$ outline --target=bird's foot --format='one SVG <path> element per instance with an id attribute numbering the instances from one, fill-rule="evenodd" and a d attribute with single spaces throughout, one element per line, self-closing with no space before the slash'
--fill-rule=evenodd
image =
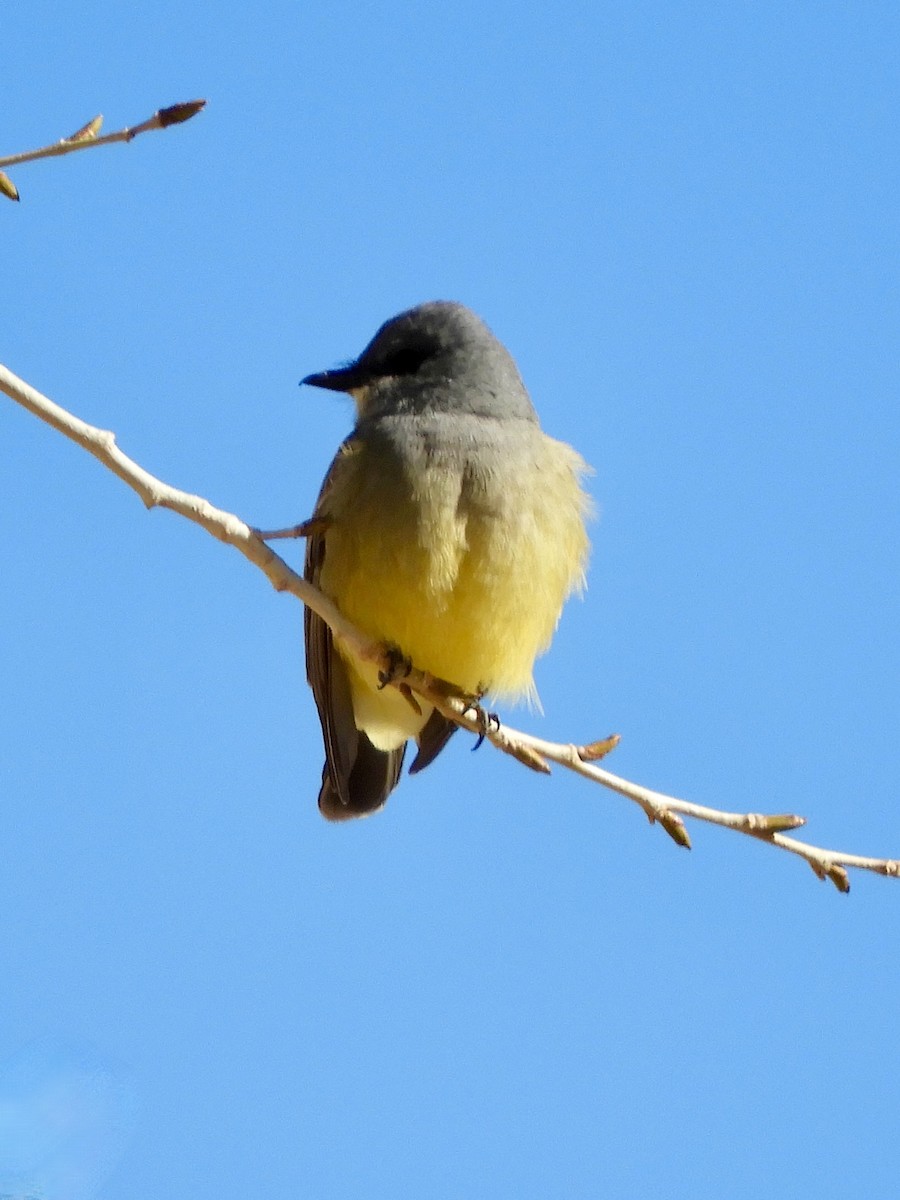
<path id="1" fill-rule="evenodd" d="M 477 703 L 468 707 L 466 715 L 473 714 L 480 727 L 480 731 L 472 750 L 478 750 L 488 735 L 492 732 L 499 732 L 501 725 L 498 713 L 484 709 L 481 705 Z"/>
<path id="2" fill-rule="evenodd" d="M 497 713 L 485 709 L 481 703 L 484 693 L 484 688 L 474 692 L 467 691 L 445 680 L 430 676 L 428 678 L 429 686 L 446 698 L 454 700 L 463 705 L 463 715 L 474 720 L 479 728 L 479 734 L 472 750 L 477 750 L 490 733 L 499 730 L 501 722 Z"/>
<path id="3" fill-rule="evenodd" d="M 382 690 L 390 684 L 396 684 L 408 677 L 412 669 L 412 661 L 396 645 L 386 644 L 381 647 L 383 665 L 378 674 L 379 689 Z"/>
<path id="4" fill-rule="evenodd" d="M 422 708 L 409 686 L 404 681 L 411 671 L 413 665 L 411 659 L 403 654 L 397 646 L 387 644 L 382 647 L 382 657 L 384 665 L 378 674 L 379 691 L 393 684 L 418 716 L 422 716 Z"/>

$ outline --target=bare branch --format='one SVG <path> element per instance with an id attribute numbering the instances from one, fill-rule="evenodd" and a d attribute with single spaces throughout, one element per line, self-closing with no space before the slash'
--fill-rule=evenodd
<path id="1" fill-rule="evenodd" d="M 356 630 L 327 598 L 295 572 L 247 525 L 236 516 L 216 508 L 203 498 L 171 487 L 144 470 L 118 448 L 113 433 L 87 424 L 56 404 L 0 364 L 0 390 L 94 456 L 137 493 L 147 508 L 160 507 L 169 509 L 201 526 L 216 538 L 236 548 L 266 575 L 276 590 L 290 592 L 318 613 L 341 638 L 348 642 L 361 657 L 370 657 L 381 666 L 384 660 L 382 647 L 373 653 L 371 643 Z"/>
<path id="2" fill-rule="evenodd" d="M 137 125 L 102 136 L 98 136 L 103 120 L 101 115 L 96 116 L 73 134 L 45 147 L 0 158 L 0 169 L 44 158 L 55 157 L 97 146 L 130 141 L 140 134 L 155 129 L 160 129 L 189 120 L 205 107 L 206 100 L 196 100 L 173 105 L 159 110 L 146 120 Z M 18 193 L 10 180 L 0 172 L 5 183 L 0 190 L 11 199 L 18 199 Z"/>
<path id="3" fill-rule="evenodd" d="M 83 422 L 31 387 L 4 367 L 0 366 L 0 390 L 97 458 L 138 494 L 146 506 L 170 508 L 237 550 L 262 571 L 277 590 L 291 593 L 316 612 L 357 655 L 375 664 L 392 685 L 420 695 L 463 728 L 488 739 L 496 747 L 536 771 L 549 774 L 548 762 L 555 762 L 639 805 L 652 823 L 658 823 L 678 845 L 691 848 L 684 818 L 707 822 L 760 840 L 803 858 L 821 880 L 828 879 L 842 892 L 849 891 L 848 868 L 864 870 L 891 877 L 900 877 L 900 861 L 856 855 L 825 849 L 786 835 L 805 824 L 805 818 L 792 814 L 737 813 L 710 808 L 660 793 L 615 776 L 596 764 L 619 743 L 618 734 L 582 746 L 551 742 L 506 726 L 478 706 L 478 698 L 461 693 L 455 686 L 412 667 L 396 678 L 396 661 L 384 645 L 372 641 L 350 624 L 329 599 L 297 574 L 266 543 L 258 532 L 233 514 L 216 508 L 203 498 L 171 487 L 147 472 L 118 448 L 113 434 Z M 301 537 L 316 527 L 313 521 L 264 536 Z"/>

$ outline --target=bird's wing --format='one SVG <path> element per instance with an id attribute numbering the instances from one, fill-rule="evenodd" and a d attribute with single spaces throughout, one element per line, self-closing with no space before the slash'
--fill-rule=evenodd
<path id="1" fill-rule="evenodd" d="M 307 675 L 320 717 L 325 751 L 325 763 L 318 803 L 323 816 L 330 820 L 341 820 L 368 814 L 382 807 L 399 780 L 406 746 L 388 752 L 376 749 L 365 734 L 356 727 L 347 667 L 334 645 L 332 632 L 325 622 L 307 607 L 304 622 Z M 315 515 L 326 518 L 322 528 L 307 538 L 304 577 L 317 586 L 327 550 L 328 497 L 341 470 L 349 469 L 349 457 L 342 446 L 329 469 L 316 506 Z"/>

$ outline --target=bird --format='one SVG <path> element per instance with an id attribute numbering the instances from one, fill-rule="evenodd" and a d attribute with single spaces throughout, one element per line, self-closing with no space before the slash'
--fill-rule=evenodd
<path id="1" fill-rule="evenodd" d="M 581 481 L 590 468 L 572 447 L 545 434 L 512 355 L 474 312 L 456 301 L 430 301 L 385 321 L 359 356 L 345 365 L 308 375 L 300 383 L 351 395 L 357 408 L 354 429 L 338 449 L 322 485 L 307 538 L 304 573 L 361 632 L 464 693 L 537 703 L 532 671 L 536 657 L 548 648 L 567 596 L 583 589 L 589 545 L 586 525 L 591 505 Z M 304 611 L 307 674 L 322 726 L 325 758 L 318 804 L 323 817 L 335 822 L 379 811 L 399 782 L 408 740 L 418 744 L 410 775 L 424 769 L 444 747 L 457 727 L 427 702 L 414 703 L 398 688 L 386 686 L 375 665 L 361 661 L 309 607 Z"/>

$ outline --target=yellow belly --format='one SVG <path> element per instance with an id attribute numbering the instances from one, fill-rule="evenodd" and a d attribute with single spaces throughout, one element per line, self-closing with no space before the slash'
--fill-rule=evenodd
<path id="1" fill-rule="evenodd" d="M 396 645 L 416 666 L 470 691 L 508 697 L 534 697 L 532 671 L 535 658 L 548 647 L 566 596 L 582 584 L 588 543 L 584 527 L 586 501 L 577 478 L 584 465 L 572 449 L 537 432 L 536 452 L 511 465 L 509 477 L 502 480 L 490 472 L 479 474 L 438 456 L 404 479 L 382 477 L 361 447 L 345 484 L 326 508 L 332 521 L 325 535 L 325 555 L 319 582 L 349 619 L 370 636 Z M 343 652 L 350 666 L 356 722 L 381 749 L 396 746 L 419 731 L 429 712 L 418 715 L 396 689 L 378 690 L 375 673 Z"/>

